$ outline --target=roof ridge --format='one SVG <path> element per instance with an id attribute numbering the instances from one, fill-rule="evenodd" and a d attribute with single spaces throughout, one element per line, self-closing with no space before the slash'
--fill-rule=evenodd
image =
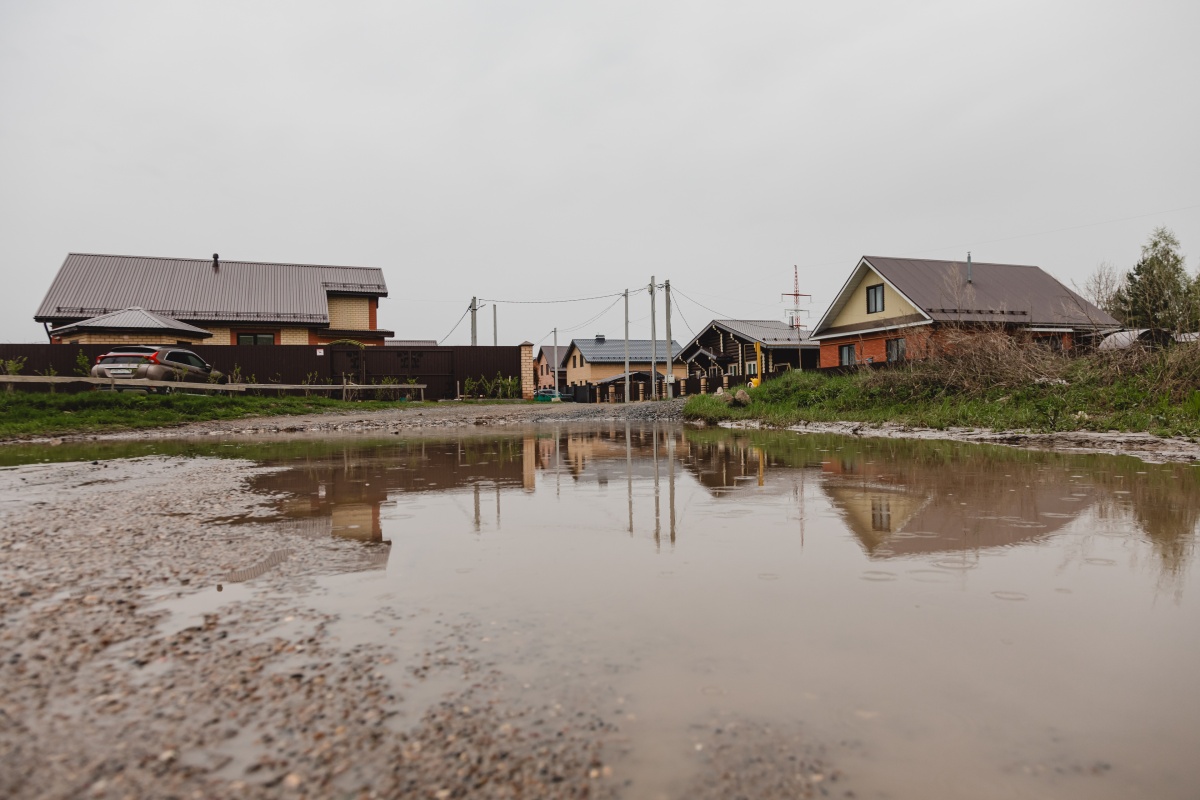
<path id="1" fill-rule="evenodd" d="M 220 259 L 218 263 L 225 264 L 230 263 L 297 267 L 316 268 L 320 269 L 325 268 L 367 270 L 381 270 L 381 267 L 370 267 L 329 264 L 317 264 L 286 262 L 249 261 L 238 259 Z M 163 256 L 147 256 L 78 252 L 69 252 L 67 257 L 76 256 L 84 256 L 110 258 L 195 262 L 207 264 L 212 264 L 212 259 L 203 259 L 183 257 Z"/>
<path id="2" fill-rule="evenodd" d="M 900 261 L 930 262 L 934 263 L 966 265 L 967 261 L 963 260 L 935 259 L 921 258 L 906 256 L 900 256 L 864 255 L 859 259 L 884 259 Z M 1045 271 L 1041 266 L 1029 264 L 1013 264 L 994 262 L 976 261 L 972 260 L 972 263 L 975 267 L 980 265 L 1014 267 L 1041 269 Z"/>

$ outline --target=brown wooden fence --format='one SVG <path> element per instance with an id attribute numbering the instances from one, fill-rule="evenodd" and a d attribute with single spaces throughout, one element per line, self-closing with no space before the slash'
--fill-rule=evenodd
<path id="1" fill-rule="evenodd" d="M 287 345 L 265 346 L 244 346 L 194 345 L 187 348 L 239 383 L 284 384 L 340 384 L 346 381 L 359 384 L 404 383 L 427 384 L 426 399 L 450 399 L 456 397 L 469 379 L 516 378 L 519 384 L 521 373 L 521 346 L 478 347 L 458 346 L 425 348 Z M 77 375 L 82 368 L 77 360 L 82 352 L 89 369 L 98 356 L 112 349 L 113 345 L 0 344 L 0 361 L 25 359 L 19 375 Z M 79 390 L 91 388 L 79 384 Z"/>

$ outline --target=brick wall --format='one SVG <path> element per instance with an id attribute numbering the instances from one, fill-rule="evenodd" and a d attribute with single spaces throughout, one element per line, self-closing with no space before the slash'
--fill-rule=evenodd
<path id="1" fill-rule="evenodd" d="M 532 399 L 536 389 L 537 382 L 534 371 L 533 344 L 526 342 L 520 346 L 521 392 L 524 399 Z"/>
<path id="2" fill-rule="evenodd" d="M 364 331 L 372 329 L 369 298 L 363 297 L 342 296 L 330 295 L 328 299 L 328 308 L 330 324 L 330 328 L 337 330 L 349 330 Z"/>

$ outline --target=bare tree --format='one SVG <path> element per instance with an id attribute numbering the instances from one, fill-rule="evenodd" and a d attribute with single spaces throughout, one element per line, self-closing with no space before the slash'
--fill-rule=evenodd
<path id="1" fill-rule="evenodd" d="M 1108 262 L 1101 262 L 1096 269 L 1085 281 L 1082 287 L 1075 287 L 1084 297 L 1099 308 L 1123 322 L 1117 306 L 1117 299 L 1118 293 L 1127 280 L 1127 271 L 1118 270 L 1114 265 Z"/>

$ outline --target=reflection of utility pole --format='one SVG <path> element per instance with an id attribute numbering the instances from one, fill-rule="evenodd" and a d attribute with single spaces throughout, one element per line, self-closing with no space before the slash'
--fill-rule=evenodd
<path id="1" fill-rule="evenodd" d="M 500 487 L 498 483 L 495 487 L 496 505 L 496 525 L 497 531 L 500 530 L 501 515 L 500 500 Z"/>
<path id="2" fill-rule="evenodd" d="M 625 427 L 625 440 L 627 475 L 627 488 L 628 506 L 629 524 L 628 531 L 632 538 L 633 530 L 633 511 L 632 488 L 632 473 L 630 427 L 628 420 L 626 420 Z"/>
<path id="3" fill-rule="evenodd" d="M 481 528 L 480 488 L 479 483 L 473 483 L 474 507 L 474 528 L 475 532 L 480 532 Z"/>
<path id="4" fill-rule="evenodd" d="M 652 453 L 654 465 L 654 495 L 655 517 L 655 526 L 654 537 L 657 551 L 660 541 L 660 480 L 658 446 L 658 427 L 655 423 L 652 433 L 653 437 L 652 444 Z"/>
<path id="5" fill-rule="evenodd" d="M 670 540 L 673 547 L 676 540 L 675 488 L 675 438 L 673 433 L 668 432 L 668 438 L 667 442 L 668 450 L 668 471 L 670 533 Z"/>

